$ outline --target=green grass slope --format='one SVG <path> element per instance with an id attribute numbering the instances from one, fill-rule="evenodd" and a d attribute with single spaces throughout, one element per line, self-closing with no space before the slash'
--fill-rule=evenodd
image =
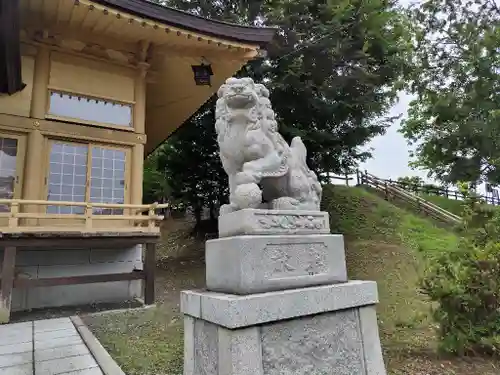
<path id="1" fill-rule="evenodd" d="M 448 198 L 441 196 L 430 195 L 426 194 L 421 194 L 422 198 L 427 200 L 450 212 L 455 214 L 461 217 L 464 207 L 464 202 L 461 200 L 456 200 L 453 198 Z M 484 203 L 482 207 L 488 210 L 496 210 L 500 209 L 500 206 L 493 205 Z"/>
<path id="2" fill-rule="evenodd" d="M 463 209 L 463 200 L 456 200 L 452 198 L 448 198 L 441 196 L 432 195 L 426 194 L 419 195 L 424 199 L 456 215 L 461 216 Z"/>
<path id="3" fill-rule="evenodd" d="M 377 307 L 381 337 L 390 368 L 397 368 L 402 356 L 409 352 L 434 350 L 435 339 L 429 312 L 431 306 L 418 291 L 420 278 L 424 271 L 426 260 L 437 252 L 450 251 L 456 247 L 458 239 L 451 231 L 438 227 L 431 221 L 397 207 L 378 196 L 362 188 L 352 188 L 334 185 L 325 187 L 324 194 L 323 209 L 329 212 L 332 233 L 341 233 L 345 235 L 347 246 L 346 253 L 349 277 L 353 279 L 375 280 L 378 284 L 380 303 Z"/>

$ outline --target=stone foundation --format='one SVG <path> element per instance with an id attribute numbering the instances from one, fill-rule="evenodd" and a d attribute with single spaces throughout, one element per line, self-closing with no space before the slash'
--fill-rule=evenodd
<path id="1" fill-rule="evenodd" d="M 310 375 L 332 374 L 341 375 L 383 375 L 385 371 L 380 345 L 374 304 L 378 302 L 376 284 L 372 282 L 353 281 L 343 284 L 297 289 L 284 292 L 273 292 L 243 296 L 239 296 L 207 292 L 182 292 L 181 308 L 185 315 L 185 344 L 184 375 Z"/>
<path id="2" fill-rule="evenodd" d="M 16 272 L 19 277 L 36 278 L 62 277 L 131 272 L 135 269 L 142 269 L 142 246 L 138 245 L 127 249 L 62 249 L 58 250 L 32 249 L 19 250 L 16 259 Z M 122 302 L 138 297 L 142 297 L 142 280 L 133 280 L 90 284 L 42 287 L 26 289 L 14 289 L 12 299 L 12 311 L 22 311 L 31 309 L 100 303 Z M 0 248 L 0 265 L 3 258 L 3 250 Z"/>

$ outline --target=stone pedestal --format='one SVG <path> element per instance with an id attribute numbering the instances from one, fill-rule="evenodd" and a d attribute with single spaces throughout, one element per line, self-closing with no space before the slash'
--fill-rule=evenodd
<path id="1" fill-rule="evenodd" d="M 221 217 L 219 221 L 221 238 L 207 242 L 206 253 L 208 291 L 185 291 L 181 293 L 181 310 L 184 314 L 185 340 L 184 375 L 386 375 L 380 344 L 375 309 L 378 299 L 376 283 L 371 281 L 347 281 L 343 241 L 342 236 L 329 234 L 328 213 L 319 212 L 242 210 Z"/>

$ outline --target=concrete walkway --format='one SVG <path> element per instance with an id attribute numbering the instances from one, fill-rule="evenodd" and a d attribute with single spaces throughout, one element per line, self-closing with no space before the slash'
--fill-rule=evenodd
<path id="1" fill-rule="evenodd" d="M 70 318 L 60 318 L 30 322 L 0 325 L 0 375 L 103 375 L 102 370 L 85 344 Z"/>

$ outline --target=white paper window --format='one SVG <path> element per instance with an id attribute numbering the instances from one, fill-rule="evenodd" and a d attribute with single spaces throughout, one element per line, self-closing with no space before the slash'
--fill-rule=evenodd
<path id="1" fill-rule="evenodd" d="M 115 126 L 132 127 L 132 104 L 120 103 L 107 100 L 82 96 L 55 91 L 51 91 L 50 96 L 49 115 L 55 116 L 59 118 L 81 120 L 87 122 L 99 124 L 107 124 Z"/>
<path id="2" fill-rule="evenodd" d="M 50 165 L 48 179 L 48 201 L 82 202 L 120 204 L 125 204 L 125 187 L 126 151 L 117 149 L 87 145 L 58 142 L 53 142 L 50 151 Z M 85 207 L 55 206 L 49 206 L 46 212 L 58 214 L 84 214 Z M 118 215 L 123 214 L 123 209 L 94 208 L 93 214 Z M 88 155 L 90 151 L 90 167 L 88 163 Z M 89 176 L 90 184 L 86 184 Z"/>
<path id="3" fill-rule="evenodd" d="M 0 137 L 0 198 L 5 199 L 12 199 L 14 196 L 14 190 L 16 174 L 17 152 L 17 140 L 12 138 L 6 138 Z M 11 209 L 6 205 L 0 205 L 0 212 L 7 212 Z"/>
<path id="4" fill-rule="evenodd" d="M 50 163 L 48 181 L 48 196 L 47 200 L 52 201 L 85 202 L 86 191 L 87 157 L 88 147 L 84 145 L 54 142 L 52 145 L 50 153 Z M 84 207 L 58 206 L 48 206 L 47 213 L 56 214 L 84 214 Z"/>
<path id="5" fill-rule="evenodd" d="M 124 151 L 120 150 L 98 147 L 92 147 L 92 164 L 90 182 L 90 202 L 118 204 L 123 204 L 125 197 L 125 167 L 126 155 Z M 122 209 L 94 209 L 94 214 L 103 214 L 107 215 L 124 213 Z"/>

